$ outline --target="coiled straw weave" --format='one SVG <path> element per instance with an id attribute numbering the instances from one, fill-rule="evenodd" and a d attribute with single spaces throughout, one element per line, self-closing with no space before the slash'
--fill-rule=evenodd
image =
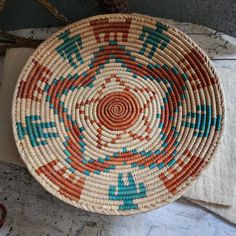
<path id="1" fill-rule="evenodd" d="M 82 209 L 100 213 L 115 215 L 127 215 L 146 211 L 160 207 L 180 197 L 183 192 L 197 177 L 212 158 L 222 132 L 224 112 L 222 93 L 217 75 L 205 53 L 188 37 L 177 29 L 162 23 L 160 19 L 134 14 L 112 14 L 92 17 L 72 24 L 59 31 L 39 46 L 27 62 L 20 76 L 15 90 L 12 115 L 15 140 L 20 153 L 30 172 L 45 189 L 62 200 Z"/>

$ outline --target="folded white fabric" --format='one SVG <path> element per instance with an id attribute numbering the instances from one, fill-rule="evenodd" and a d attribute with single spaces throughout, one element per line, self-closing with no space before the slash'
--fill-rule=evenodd
<path id="1" fill-rule="evenodd" d="M 231 206 L 225 206 L 217 204 L 201 201 L 196 201 L 192 199 L 189 199 L 193 202 L 211 211 L 224 218 L 232 223 L 236 224 L 236 195 L 233 200 L 233 202 Z M 234 188 L 236 194 L 236 187 L 235 189 Z"/>
<path id="2" fill-rule="evenodd" d="M 18 153 L 13 136 L 12 126 L 11 121 L 11 106 L 13 94 L 16 82 L 19 75 L 26 61 L 32 53 L 34 49 L 22 48 L 18 48 L 16 49 L 11 49 L 7 50 L 3 65 L 3 69 L 2 74 L 3 77 L 1 81 L 0 94 L 0 151 L 1 149 L 0 156 L 0 161 L 3 161 L 13 163 L 22 166 L 24 165 Z"/>
<path id="3" fill-rule="evenodd" d="M 216 68 L 219 75 L 225 96 L 226 111 L 225 126 L 222 142 L 216 154 L 215 158 L 209 166 L 196 182 L 194 185 L 184 196 L 202 206 L 218 214 L 236 224 L 236 176 L 235 172 L 236 168 L 236 121 L 235 123 L 236 112 L 234 108 L 234 103 L 236 100 L 236 78 L 234 78 L 236 74 L 236 69 L 226 69 Z M 3 78 L 2 85 L 0 89 L 0 151 L 0 161 L 10 162 L 19 165 L 24 165 L 20 158 L 15 146 L 12 132 L 11 121 L 11 105 L 14 88 L 19 74 L 26 61 L 33 51 L 32 49 L 19 48 L 17 49 L 11 49 L 7 51 L 3 68 Z"/>

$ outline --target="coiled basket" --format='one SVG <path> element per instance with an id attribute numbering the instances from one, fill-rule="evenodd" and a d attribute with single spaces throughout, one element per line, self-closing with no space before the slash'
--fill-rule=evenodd
<path id="1" fill-rule="evenodd" d="M 68 26 L 53 35 L 39 46 L 27 62 L 20 75 L 15 90 L 12 113 L 14 135 L 19 152 L 29 171 L 45 189 L 60 199 L 79 208 L 95 212 L 113 215 L 128 215 L 151 210 L 164 205 L 180 197 L 209 163 L 218 144 L 222 131 L 224 112 L 222 93 L 218 78 L 207 56 L 190 38 L 176 28 L 163 24 L 160 19 L 134 14 L 111 14 L 97 16 L 79 21 Z"/>

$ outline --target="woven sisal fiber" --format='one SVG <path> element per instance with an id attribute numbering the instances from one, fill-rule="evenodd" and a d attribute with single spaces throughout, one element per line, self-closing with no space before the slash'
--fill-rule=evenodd
<path id="1" fill-rule="evenodd" d="M 29 59 L 19 77 L 14 96 L 12 113 L 14 134 L 18 149 L 31 174 L 39 181 L 45 189 L 62 200 L 82 209 L 100 213 L 118 215 L 128 215 L 146 211 L 160 207 L 180 197 L 207 165 L 212 158 L 221 136 L 224 114 L 223 98 L 218 78 L 209 60 L 202 50 L 190 39 L 177 29 L 162 23 L 160 19 L 139 15 L 112 14 L 92 17 L 75 23 L 62 29 L 40 45 Z"/>

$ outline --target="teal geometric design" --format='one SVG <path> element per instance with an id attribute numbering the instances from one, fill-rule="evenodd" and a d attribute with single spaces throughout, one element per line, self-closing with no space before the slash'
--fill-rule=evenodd
<path id="1" fill-rule="evenodd" d="M 123 174 L 119 172 L 118 179 L 118 185 L 117 194 L 116 191 L 116 186 L 111 186 L 110 185 L 108 194 L 109 196 L 109 200 L 118 201 L 123 201 L 123 205 L 119 205 L 119 210 L 125 210 L 138 209 L 138 204 L 133 203 L 133 200 L 143 198 L 147 196 L 146 193 L 146 188 L 143 183 L 139 183 L 137 188 L 134 180 L 132 175 L 130 171 L 127 175 L 129 184 L 125 186 L 123 179 Z"/>
<path id="2" fill-rule="evenodd" d="M 170 38 L 166 35 L 163 33 L 168 30 L 168 27 L 158 22 L 156 24 L 156 28 L 154 29 L 147 26 L 144 26 L 142 30 L 142 32 L 139 38 L 142 42 L 143 40 L 143 46 L 141 50 L 140 49 L 140 54 L 144 54 L 148 47 L 149 44 L 151 46 L 148 56 L 151 59 L 153 57 L 155 52 L 156 52 L 157 48 L 159 48 L 162 50 L 167 47 L 168 43 L 170 42 Z"/>
<path id="3" fill-rule="evenodd" d="M 58 137 L 58 134 L 57 133 L 53 133 L 45 132 L 45 129 L 56 127 L 54 122 L 36 122 L 41 120 L 41 117 L 37 115 L 33 115 L 31 116 L 26 116 L 25 119 L 26 127 L 23 127 L 22 123 L 20 122 L 16 122 L 17 129 L 17 133 L 20 140 L 22 140 L 26 134 L 27 135 L 28 135 L 30 142 L 33 147 L 47 144 L 47 143 L 46 139 L 50 138 L 54 138 Z"/>
<path id="4" fill-rule="evenodd" d="M 64 60 L 68 59 L 69 62 L 73 68 L 77 68 L 78 67 L 77 63 L 74 62 L 73 58 L 73 54 L 74 54 L 76 59 L 81 63 L 79 64 L 83 63 L 83 60 L 79 51 L 79 48 L 82 49 L 82 42 L 81 38 L 79 34 L 74 36 L 70 36 L 70 32 L 71 31 L 67 30 L 63 32 L 58 36 L 58 39 L 63 40 L 63 43 L 56 48 L 56 50 Z"/>
<path id="5" fill-rule="evenodd" d="M 221 128 L 221 115 L 217 115 L 217 117 L 212 117 L 212 108 L 210 105 L 200 104 L 202 105 L 197 105 L 196 108 L 197 112 L 188 112 L 185 116 L 184 114 L 183 118 L 195 118 L 195 122 L 191 122 L 185 121 L 182 122 L 182 126 L 190 128 L 195 130 L 193 135 L 197 137 L 208 137 L 210 132 L 210 128 L 213 126 L 217 127 L 216 128 L 216 131 L 219 131 Z"/>

